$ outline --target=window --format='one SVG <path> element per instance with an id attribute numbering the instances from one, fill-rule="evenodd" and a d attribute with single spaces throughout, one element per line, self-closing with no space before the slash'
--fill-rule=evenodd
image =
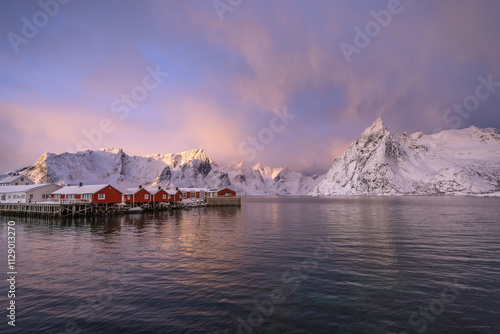
<path id="1" fill-rule="evenodd" d="M 186 192 L 182 192 L 182 196 L 183 198 L 187 198 L 187 193 Z"/>
<path id="2" fill-rule="evenodd" d="M 162 198 L 165 199 L 167 198 L 167 195 L 165 194 L 164 193 Z"/>
<path id="3" fill-rule="evenodd" d="M 16 185 L 18 185 L 17 181 L 15 184 Z"/>
<path id="4" fill-rule="evenodd" d="M 196 197 L 196 193 L 195 192 L 191 192 L 191 198 L 195 198 Z"/>
<path id="5" fill-rule="evenodd" d="M 204 198 L 205 196 L 205 192 L 200 192 L 200 198 Z"/>
<path id="6" fill-rule="evenodd" d="M 132 199 L 132 195 L 128 195 L 127 197 L 129 201 L 130 200 Z"/>
<path id="7" fill-rule="evenodd" d="M 83 197 L 85 200 L 90 200 L 91 198 L 91 194 L 84 194 Z"/>
<path id="8" fill-rule="evenodd" d="M 104 200 L 105 198 L 105 194 L 98 194 L 98 200 Z"/>
<path id="9" fill-rule="evenodd" d="M 26 197 L 25 193 L 24 195 L 23 193 L 21 196 L 21 199 L 25 199 Z"/>
<path id="10" fill-rule="evenodd" d="M 1 200 L 4 201 L 6 200 L 6 195 L 2 194 L 4 195 L 1 195 Z"/>
<path id="11" fill-rule="evenodd" d="M 145 194 L 144 197 L 145 199 L 149 199 L 149 194 Z"/>

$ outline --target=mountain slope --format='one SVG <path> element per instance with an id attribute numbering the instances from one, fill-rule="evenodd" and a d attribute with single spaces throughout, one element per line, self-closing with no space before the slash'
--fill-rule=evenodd
<path id="1" fill-rule="evenodd" d="M 500 131 L 493 129 L 480 129 L 475 127 L 459 130 L 448 130 L 432 135 L 423 135 L 420 131 L 411 135 L 390 133 L 380 118 L 366 129 L 356 142 L 352 143 L 345 152 L 335 159 L 324 178 L 309 194 L 314 195 L 392 195 L 405 194 L 420 195 L 453 194 L 471 195 L 492 193 L 500 191 Z"/>
<path id="2" fill-rule="evenodd" d="M 259 163 L 252 167 L 246 166 L 242 161 L 240 163 L 225 167 L 218 167 L 218 171 L 227 175 L 232 185 L 238 189 L 244 194 L 253 195 L 306 195 L 312 188 L 318 184 L 322 177 L 318 175 L 307 176 L 303 173 L 295 172 L 288 168 L 278 168 L 262 167 Z"/>
<path id="3" fill-rule="evenodd" d="M 218 165 L 201 149 L 172 154 L 163 154 L 144 156 L 129 156 L 120 149 L 106 149 L 59 154 L 45 153 L 31 166 L 17 170 L 37 183 L 86 184 L 109 183 L 121 188 L 138 186 L 171 185 L 182 187 L 205 187 L 214 188 L 233 187 L 239 194 L 252 195 L 418 195 L 452 194 L 461 195 L 500 195 L 500 131 L 495 129 L 480 129 L 475 127 L 459 130 L 449 130 L 427 136 L 419 132 L 410 135 L 391 133 L 380 119 L 376 119 L 344 153 L 335 159 L 326 175 L 307 176 L 286 167 L 272 168 L 259 165 L 249 166 L 242 162 L 229 165 Z"/>
<path id="4" fill-rule="evenodd" d="M 164 186 L 171 185 L 182 187 L 207 187 L 214 188 L 233 187 L 239 194 L 258 195 L 292 195 L 307 194 L 320 180 L 319 176 L 308 177 L 302 173 L 294 172 L 287 168 L 271 168 L 258 165 L 251 168 L 246 166 L 242 163 L 229 166 L 220 166 L 213 162 L 203 150 L 198 149 L 175 154 L 163 154 L 144 156 L 129 156 L 121 149 L 113 149 L 89 150 L 72 153 L 55 154 L 47 153 L 41 156 L 35 164 L 22 170 L 21 173 L 29 177 L 37 183 L 49 183 L 76 184 L 80 182 L 86 184 L 109 183 L 121 188 L 143 185 L 145 186 L 160 185 Z"/>

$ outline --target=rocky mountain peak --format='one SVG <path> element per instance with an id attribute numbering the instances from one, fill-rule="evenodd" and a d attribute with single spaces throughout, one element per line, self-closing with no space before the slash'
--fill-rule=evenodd
<path id="1" fill-rule="evenodd" d="M 211 163 L 212 161 L 203 149 L 196 149 L 187 151 L 185 151 L 177 154 L 183 157 L 182 158 L 183 162 L 185 162 L 191 160 L 200 160 L 204 162 L 208 162 Z"/>
<path id="2" fill-rule="evenodd" d="M 424 195 L 449 194 L 493 194 L 500 191 L 500 141 L 494 140 L 495 133 L 486 133 L 485 129 L 471 128 L 459 130 L 446 130 L 434 135 L 425 135 L 420 132 L 409 135 L 390 133 L 380 118 L 368 127 L 357 140 L 347 150 L 334 160 L 323 180 L 309 194 L 316 195 L 387 195 L 403 194 Z"/>
<path id="3" fill-rule="evenodd" d="M 94 151 L 86 150 L 75 153 L 64 153 L 60 154 L 46 153 L 39 158 L 36 163 L 23 169 L 22 173 L 37 183 L 46 182 L 65 184 L 74 184 L 80 182 L 88 184 L 97 184 L 108 183 L 120 188 L 135 186 L 139 184 L 147 186 L 163 186 L 175 184 L 180 187 L 214 188 L 231 187 L 240 194 L 265 195 L 307 194 L 320 180 L 307 177 L 297 172 L 282 173 L 275 181 L 276 177 L 284 168 L 261 167 L 261 171 L 254 171 L 244 163 L 227 166 L 220 166 L 214 163 L 203 149 L 196 149 L 174 154 L 160 154 L 144 156 L 129 156 L 120 149 L 109 148 Z"/>
<path id="4" fill-rule="evenodd" d="M 381 118 L 379 117 L 368 127 L 365 129 L 361 136 L 361 137 L 365 136 L 369 136 L 373 134 L 379 134 L 389 132 L 387 128 Z"/>
<path id="5" fill-rule="evenodd" d="M 123 149 L 121 148 L 103 148 L 96 150 L 99 151 L 107 153 L 120 154 L 124 153 Z"/>

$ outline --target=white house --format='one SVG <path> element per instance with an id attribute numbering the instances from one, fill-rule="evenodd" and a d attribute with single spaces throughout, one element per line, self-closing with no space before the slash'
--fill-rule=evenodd
<path id="1" fill-rule="evenodd" d="M 51 197 L 51 193 L 61 188 L 61 186 L 54 184 L 38 184 L 36 185 L 20 185 L 6 186 L 0 187 L 0 203 L 30 203 L 43 202 L 47 201 Z"/>
<path id="2" fill-rule="evenodd" d="M 1 180 L 0 181 L 0 186 L 7 186 L 26 185 L 32 185 L 35 183 L 32 181 L 27 177 L 21 174 L 17 173 L 10 175 Z"/>
<path id="3" fill-rule="evenodd" d="M 179 188 L 179 189 L 182 193 L 182 198 L 186 199 L 187 198 L 204 198 L 206 197 L 207 189 L 203 188 Z"/>
<path id="4" fill-rule="evenodd" d="M 219 197 L 217 196 L 219 189 L 215 189 L 211 188 L 212 189 L 207 189 L 207 197 L 211 197 L 209 198 L 215 197 Z"/>

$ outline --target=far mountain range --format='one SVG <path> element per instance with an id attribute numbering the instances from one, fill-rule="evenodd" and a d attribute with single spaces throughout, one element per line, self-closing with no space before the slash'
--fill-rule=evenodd
<path id="1" fill-rule="evenodd" d="M 198 149 L 175 154 L 163 154 L 144 156 L 129 156 L 120 148 L 81 151 L 76 153 L 65 153 L 61 154 L 45 153 L 34 164 L 11 172 L 18 172 L 27 176 L 37 183 L 84 184 L 108 183 L 121 188 L 140 185 L 147 186 L 165 186 L 218 188 L 231 187 L 242 195 L 312 195 L 316 196 L 349 195 L 500 195 L 500 131 L 492 128 L 480 129 L 473 126 L 462 130 L 447 130 L 431 135 L 425 135 L 420 132 L 409 134 L 405 132 L 398 134 L 390 132 L 380 118 L 368 127 L 355 142 L 350 145 L 344 153 L 334 159 L 326 174 L 309 176 L 286 167 L 272 168 L 259 165 L 249 166 L 242 162 L 229 165 L 221 165 L 211 160 L 204 150 Z"/>

